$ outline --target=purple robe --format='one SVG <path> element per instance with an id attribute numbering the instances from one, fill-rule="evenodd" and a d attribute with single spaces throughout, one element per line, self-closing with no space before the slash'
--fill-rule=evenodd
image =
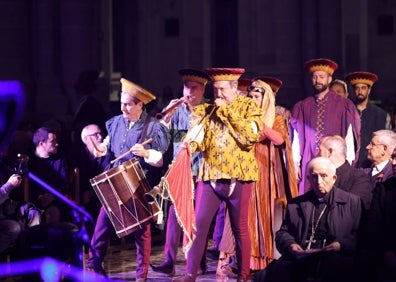
<path id="1" fill-rule="evenodd" d="M 291 123 L 292 128 L 297 132 L 299 140 L 301 160 L 301 178 L 299 195 L 304 193 L 307 189 L 305 181 L 306 165 L 313 157 L 317 156 L 319 149 L 319 144 L 320 138 L 329 135 L 339 135 L 345 139 L 349 126 L 352 126 L 355 142 L 355 146 L 358 150 L 360 146 L 360 120 L 355 106 L 351 101 L 340 96 L 332 92 L 328 92 L 325 96 L 325 101 L 323 105 L 323 123 L 321 124 L 322 130 L 318 132 L 318 103 L 315 96 L 308 97 L 303 100 L 296 103 L 292 110 Z"/>

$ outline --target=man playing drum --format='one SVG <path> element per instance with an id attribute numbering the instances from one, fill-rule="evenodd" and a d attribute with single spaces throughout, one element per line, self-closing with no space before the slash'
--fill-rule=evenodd
<path id="1" fill-rule="evenodd" d="M 113 154 L 117 161 L 113 163 L 115 167 L 129 160 L 134 157 L 138 160 L 151 186 L 153 186 L 158 183 L 161 177 L 161 168 L 163 164 L 163 153 L 167 150 L 170 140 L 168 129 L 157 120 L 149 116 L 146 111 L 144 106 L 148 103 L 156 98 L 155 96 L 145 89 L 125 79 L 121 78 L 121 83 L 122 87 L 120 100 L 122 114 L 116 116 L 110 119 L 106 123 L 106 127 L 108 135 L 96 150 L 95 155 L 103 155 L 109 152 Z M 87 265 L 87 269 L 104 274 L 105 274 L 102 263 L 108 247 L 108 243 L 111 232 L 112 224 L 102 205 L 97 221 L 91 243 Z M 141 227 L 143 228 L 134 232 L 137 258 L 136 281 L 146 281 L 149 265 L 151 246 L 151 239 L 150 226 L 149 221 Z M 149 138 L 153 140 L 144 146 L 142 143 Z"/>

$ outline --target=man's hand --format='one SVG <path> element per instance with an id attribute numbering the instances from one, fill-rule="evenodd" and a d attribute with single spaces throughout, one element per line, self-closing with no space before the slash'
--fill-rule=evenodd
<path id="1" fill-rule="evenodd" d="M 303 248 L 298 244 L 294 243 L 289 246 L 289 251 L 295 258 L 299 258 L 305 255 L 305 252 Z"/>
<path id="2" fill-rule="evenodd" d="M 336 241 L 335 241 L 330 244 L 323 247 L 322 250 L 327 252 L 336 251 L 336 252 L 340 251 L 341 247 L 340 243 Z"/>
<path id="3" fill-rule="evenodd" d="M 130 151 L 134 154 L 134 155 L 145 158 L 149 158 L 149 151 L 145 149 L 143 145 L 138 143 L 137 143 L 133 146 L 132 147 Z"/>
<path id="4" fill-rule="evenodd" d="M 214 101 L 214 105 L 217 107 L 219 107 L 224 104 L 226 104 L 226 101 L 225 100 L 220 98 L 216 98 Z"/>
<path id="5" fill-rule="evenodd" d="M 14 175 L 11 175 L 7 182 L 13 186 L 14 187 L 18 187 L 20 186 L 22 182 L 22 178 L 21 176 L 17 174 L 12 174 Z"/>

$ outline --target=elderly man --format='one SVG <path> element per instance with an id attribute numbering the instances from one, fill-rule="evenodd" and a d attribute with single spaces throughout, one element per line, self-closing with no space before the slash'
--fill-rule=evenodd
<path id="1" fill-rule="evenodd" d="M 371 258 L 369 261 L 370 264 L 368 269 L 376 270 L 374 272 L 375 277 L 371 281 L 396 281 L 396 244 L 395 240 L 396 232 L 396 204 L 396 147 L 391 156 L 391 160 L 393 173 L 393 177 L 389 178 L 387 181 L 378 183 L 374 190 L 372 202 L 368 215 L 367 242 L 366 247 L 370 249 Z"/>
<path id="2" fill-rule="evenodd" d="M 356 99 L 356 107 L 361 118 L 361 144 L 364 146 L 369 143 L 372 132 L 383 129 L 390 129 L 390 119 L 385 111 L 370 101 L 369 97 L 373 86 L 379 78 L 375 73 L 358 71 L 360 72 L 354 72 L 347 74 L 346 79 L 351 85 L 353 88 Z M 355 167 L 367 168 L 371 166 L 371 163 L 367 156 L 366 152 L 363 148 L 359 153 L 359 157 Z"/>
<path id="3" fill-rule="evenodd" d="M 346 159 L 346 142 L 340 135 L 333 135 L 331 136 L 326 136 L 321 139 L 319 146 L 319 152 L 318 156 L 329 158 L 336 167 L 336 171 L 337 179 L 335 183 L 335 186 L 360 197 L 362 201 L 364 209 L 368 210 L 370 206 L 373 187 L 369 177 L 362 171 L 351 166 Z"/>
<path id="4" fill-rule="evenodd" d="M 232 229 L 235 237 L 239 281 L 246 281 L 249 272 L 250 246 L 248 227 L 248 206 L 251 193 L 252 183 L 258 179 L 258 166 L 254 156 L 253 146 L 257 141 L 262 128 L 261 116 L 262 112 L 252 99 L 242 96 L 237 93 L 238 80 L 245 69 L 221 68 L 205 69 L 213 82 L 214 101 L 212 105 L 207 103 L 196 107 L 193 113 L 193 125 L 200 124 L 186 136 L 193 150 L 203 151 L 203 163 L 199 173 L 196 194 L 196 236 L 187 255 L 186 275 L 173 281 L 195 281 L 201 258 L 204 252 L 210 224 L 220 204 L 224 201 L 229 212 Z"/>
<path id="5" fill-rule="evenodd" d="M 346 192 L 334 186 L 337 177 L 335 165 L 327 158 L 318 157 L 311 160 L 307 166 L 307 177 L 310 183 L 312 190 L 290 201 L 287 206 L 285 218 L 280 229 L 276 234 L 276 245 L 282 256 L 267 269 L 266 281 L 309 281 L 306 279 L 322 279 L 319 281 L 352 281 L 349 276 L 357 243 L 357 235 L 361 214 L 361 201 L 359 197 L 351 193 Z"/>
<path id="6" fill-rule="evenodd" d="M 73 157 L 70 160 L 70 167 L 77 167 L 79 170 L 79 182 L 80 191 L 79 195 L 76 195 L 76 199 L 80 203 L 89 211 L 95 220 L 101 206 L 99 199 L 96 196 L 90 182 L 91 179 L 106 170 L 110 167 L 111 154 L 109 153 L 103 156 L 97 155 L 96 149 L 100 145 L 103 140 L 103 134 L 99 126 L 95 124 L 88 124 L 81 130 L 81 138 L 82 144 L 78 143 L 73 149 L 74 149 L 72 153 Z"/>
<path id="7" fill-rule="evenodd" d="M 338 65 L 331 60 L 321 58 L 307 61 L 305 66 L 311 75 L 311 79 L 314 90 L 314 95 L 296 103 L 292 109 L 291 125 L 293 129 L 293 158 L 298 172 L 299 170 L 301 176 L 305 175 L 306 164 L 310 161 L 310 159 L 316 156 L 319 150 L 319 141 L 323 136 L 336 134 L 346 139 L 347 147 L 347 161 L 352 164 L 355 159 L 356 152 L 360 146 L 360 121 L 358 117 L 356 108 L 350 100 L 343 98 L 337 94 L 329 90 L 329 86 L 332 80 L 332 76 Z M 304 193 L 308 188 L 304 178 L 301 178 L 299 189 L 300 194 Z"/>
<path id="8" fill-rule="evenodd" d="M 121 80 L 122 87 L 120 100 L 122 114 L 109 119 L 106 123 L 106 128 L 109 134 L 96 149 L 95 155 L 105 155 L 109 149 L 117 160 L 114 164 L 115 167 L 135 156 L 141 165 L 148 180 L 152 186 L 158 184 L 160 176 L 160 169 L 163 164 L 163 153 L 167 150 L 169 143 L 169 133 L 166 127 L 162 125 L 159 121 L 149 116 L 145 109 L 145 105 L 155 99 L 156 97 L 145 89 L 123 78 Z M 91 246 L 87 263 L 87 268 L 105 274 L 102 263 L 107 250 L 110 233 L 112 227 L 108 215 L 102 206 L 99 214 L 91 242 Z M 137 252 L 137 258 L 136 281 L 146 281 L 150 258 L 151 242 L 150 221 L 141 224 L 141 229 L 134 232 Z M 152 142 L 146 145 L 142 144 L 145 140 L 152 138 Z"/>
<path id="9" fill-rule="evenodd" d="M 365 168 L 364 171 L 370 176 L 372 184 L 374 185 L 379 182 L 384 182 L 389 178 L 393 176 L 392 165 L 390 161 L 390 158 L 394 148 L 396 147 L 396 133 L 390 130 L 384 130 L 379 130 L 372 133 L 372 137 L 370 143 L 366 146 L 367 152 L 367 158 L 372 162 L 372 166 L 369 168 Z"/>

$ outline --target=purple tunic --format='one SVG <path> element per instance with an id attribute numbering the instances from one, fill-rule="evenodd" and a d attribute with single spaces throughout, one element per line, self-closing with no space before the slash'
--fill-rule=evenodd
<path id="1" fill-rule="evenodd" d="M 301 101 L 297 102 L 293 108 L 291 120 L 291 127 L 297 132 L 299 140 L 301 160 L 301 171 L 300 194 L 307 190 L 305 182 L 306 164 L 314 157 L 318 154 L 320 138 L 329 135 L 339 135 L 345 139 L 349 126 L 352 126 L 356 147 L 360 148 L 360 138 L 358 133 L 360 132 L 360 120 L 358 120 L 357 110 L 351 101 L 340 96 L 332 92 L 328 92 L 320 102 L 316 96 L 308 97 Z"/>

